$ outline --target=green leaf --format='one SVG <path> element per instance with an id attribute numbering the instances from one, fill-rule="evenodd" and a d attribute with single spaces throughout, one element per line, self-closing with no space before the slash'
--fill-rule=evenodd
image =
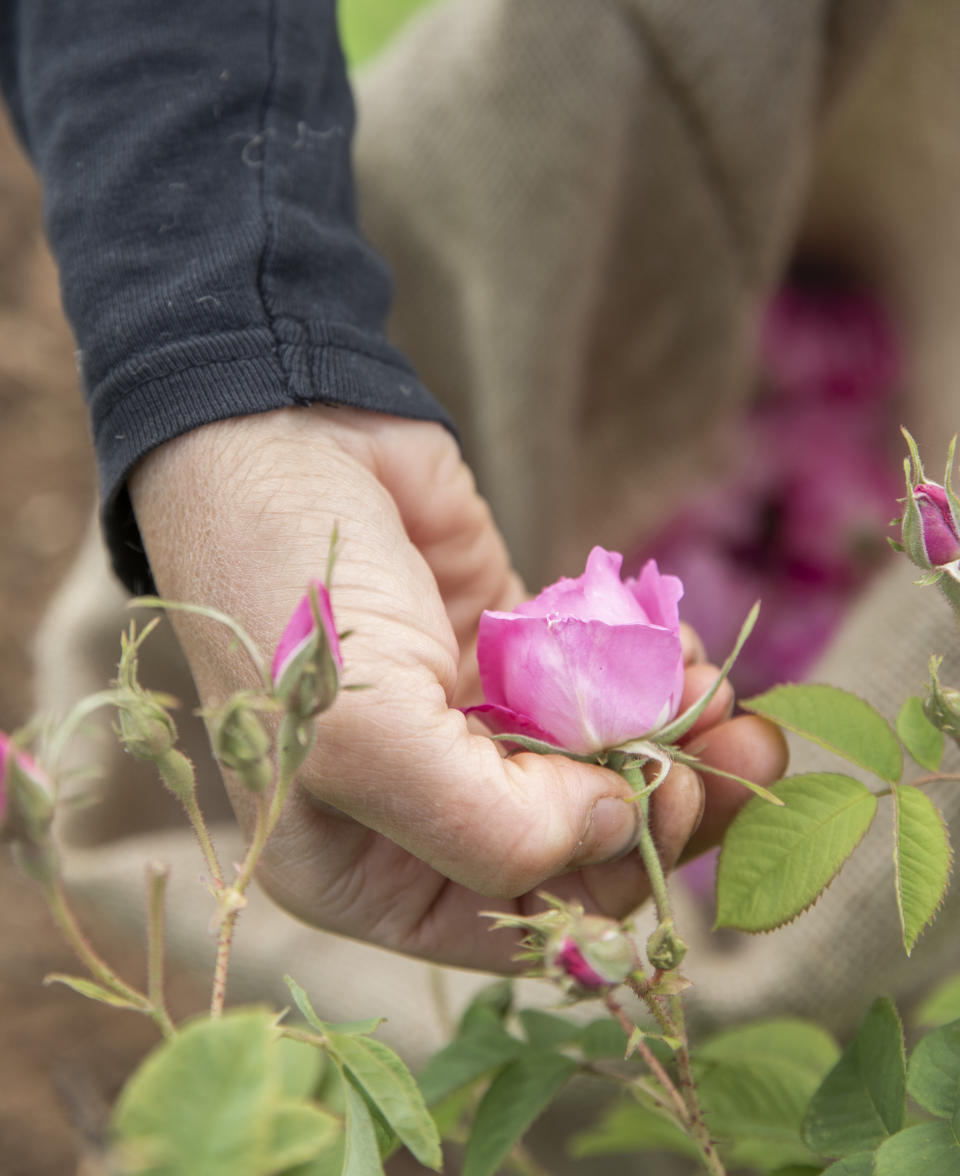
<path id="1" fill-rule="evenodd" d="M 578 1044 L 584 1057 L 587 1061 L 611 1058 L 622 1059 L 626 1053 L 628 1038 L 624 1030 L 609 1017 L 605 1017 L 590 1022 L 582 1030 Z"/>
<path id="2" fill-rule="evenodd" d="M 874 1176 L 874 1162 L 875 1156 L 873 1152 L 858 1152 L 842 1158 L 824 1170 L 821 1176 Z"/>
<path id="3" fill-rule="evenodd" d="M 896 1009 L 888 999 L 882 998 L 874 1002 L 860 1026 L 855 1037 L 813 1096 L 804 1123 L 804 1136 L 809 1145 L 821 1155 L 840 1156 L 869 1150 L 900 1129 L 904 1121 L 906 1071 L 902 1029 Z"/>
<path id="4" fill-rule="evenodd" d="M 486 1027 L 492 1024 L 502 1025 L 513 1009 L 514 999 L 514 984 L 512 980 L 504 978 L 488 983 L 476 993 L 462 1015 L 458 1028 L 458 1034 L 463 1035 L 477 1027 Z"/>
<path id="5" fill-rule="evenodd" d="M 568 1146 L 569 1154 L 577 1159 L 610 1154 L 643 1152 L 653 1150 L 669 1151 L 695 1159 L 700 1157 L 699 1149 L 686 1133 L 669 1118 L 649 1107 L 632 1102 L 619 1103 L 609 1110 L 596 1125 L 574 1136 Z"/>
<path id="6" fill-rule="evenodd" d="M 926 1034 L 915 1047 L 909 1062 L 907 1088 L 911 1096 L 924 1108 L 938 1117 L 951 1119 L 960 1109 L 960 1019 Z"/>
<path id="7" fill-rule="evenodd" d="M 345 1094 L 346 1116 L 346 1139 L 340 1176 L 381 1176 L 383 1170 L 374 1122 L 363 1096 L 348 1080 L 343 1085 Z"/>
<path id="8" fill-rule="evenodd" d="M 508 1153 L 542 1111 L 546 1108 L 578 1068 L 576 1063 L 558 1054 L 540 1053 L 521 1058 L 507 1064 L 495 1078 L 480 1103 L 465 1151 L 462 1176 L 493 1176 Z"/>
<path id="9" fill-rule="evenodd" d="M 343 1121 L 337 1116 L 321 1108 L 299 1100 L 292 1100 L 287 1103 L 280 1103 L 275 1108 L 267 1151 L 268 1161 L 263 1171 L 273 1172 L 304 1163 L 337 1146 L 344 1128 Z"/>
<path id="10" fill-rule="evenodd" d="M 492 1016 L 485 1027 L 472 1021 L 469 1031 L 451 1042 L 429 1060 L 419 1075 L 420 1087 L 427 1105 L 432 1105 L 452 1092 L 520 1056 L 527 1048 L 524 1043 L 508 1034 Z"/>
<path id="11" fill-rule="evenodd" d="M 952 855 L 946 825 L 939 811 L 927 795 L 910 785 L 894 788 L 896 891 L 905 951 L 910 955 L 922 931 L 933 919 L 944 898 L 949 881 Z"/>
<path id="12" fill-rule="evenodd" d="M 384 1022 L 385 1018 L 373 1018 L 337 1023 L 325 1022 L 317 1016 L 304 990 L 288 974 L 284 978 L 296 1005 L 306 1021 L 320 1034 L 325 1035 L 332 1030 L 343 1035 L 365 1035 L 373 1032 Z"/>
<path id="13" fill-rule="evenodd" d="M 800 1135 L 804 1112 L 819 1080 L 819 1074 L 801 1066 L 756 1055 L 742 1060 L 712 1061 L 700 1058 L 694 1065 L 702 1105 L 712 1135 L 725 1145 L 724 1154 L 731 1167 L 751 1167 L 766 1172 L 780 1165 L 809 1163 L 816 1159 Z"/>
<path id="14" fill-rule="evenodd" d="M 775 786 L 774 791 L 786 804 L 777 809 L 756 798 L 749 801 L 735 818 L 725 837 L 718 864 L 717 886 L 718 904 L 716 926 L 751 931 L 769 931 L 790 921 L 814 902 L 861 840 L 875 815 L 877 798 L 861 783 L 849 777 L 831 773 L 811 773 L 787 778 Z"/>
<path id="15" fill-rule="evenodd" d="M 151 1176 L 181 1176 L 186 1172 L 201 1172 L 206 1176 L 262 1176 L 279 1085 L 277 1056 L 271 1048 L 277 1038 L 273 1014 L 263 1009 L 240 1009 L 213 1020 L 206 1018 L 193 1022 L 153 1051 L 125 1085 L 114 1111 L 112 1125 L 115 1138 L 152 1157 L 152 1163 L 143 1171 Z"/>
<path id="16" fill-rule="evenodd" d="M 939 985 L 927 999 L 916 1010 L 915 1019 L 918 1024 L 928 1026 L 939 1026 L 960 1018 L 960 975 L 954 975 Z"/>
<path id="17" fill-rule="evenodd" d="M 442 1158 L 439 1136 L 422 1094 L 411 1073 L 395 1052 L 376 1039 L 329 1032 L 329 1050 L 346 1068 L 370 1098 L 398 1138 L 421 1163 L 428 1167 L 440 1169 Z"/>
<path id="18" fill-rule="evenodd" d="M 765 1020 L 726 1030 L 709 1039 L 696 1050 L 695 1058 L 715 1061 L 772 1062 L 792 1066 L 807 1073 L 818 1083 L 838 1059 L 840 1051 L 830 1034 L 818 1024 L 798 1018 L 783 1017 Z"/>
<path id="19" fill-rule="evenodd" d="M 341 0 L 337 6 L 338 24 L 345 55 L 351 69 L 374 57 L 394 36 L 405 21 L 419 9 L 436 0 L 391 0 L 388 5 L 379 0 Z"/>
<path id="20" fill-rule="evenodd" d="M 902 772 L 901 746 L 888 723 L 876 709 L 857 696 L 833 686 L 815 684 L 811 685 L 782 685 L 741 704 L 743 708 L 759 714 L 869 770 L 887 782 L 898 783 Z"/>
<path id="21" fill-rule="evenodd" d="M 951 1125 L 942 1121 L 910 1127 L 889 1139 L 876 1151 L 874 1176 L 956 1176 L 960 1169 L 960 1143 Z"/>
<path id="22" fill-rule="evenodd" d="M 919 765 L 932 772 L 938 772 L 944 751 L 944 735 L 930 721 L 924 712 L 922 698 L 914 696 L 907 699 L 901 708 L 896 720 L 897 733 L 909 753 Z"/>
<path id="23" fill-rule="evenodd" d="M 114 1007 L 137 1011 L 142 1013 L 146 1011 L 143 1005 L 133 1002 L 101 985 L 82 977 L 59 973 L 50 973 L 43 978 L 44 985 L 59 983 L 65 985 L 83 996 Z"/>
<path id="24" fill-rule="evenodd" d="M 571 1043 L 579 1038 L 582 1031 L 581 1026 L 567 1019 L 536 1009 L 524 1009 L 519 1011 L 518 1016 L 529 1044 L 536 1049 L 548 1050 Z"/>
<path id="25" fill-rule="evenodd" d="M 304 1098 L 315 1094 L 320 1083 L 325 1064 L 324 1056 L 319 1048 L 311 1044 L 281 1036 L 276 1042 L 275 1049 L 279 1064 L 280 1086 L 284 1094 L 290 1098 Z"/>

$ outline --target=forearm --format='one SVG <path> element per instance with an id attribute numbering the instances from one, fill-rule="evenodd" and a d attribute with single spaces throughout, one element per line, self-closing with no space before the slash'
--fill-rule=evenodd
<path id="1" fill-rule="evenodd" d="M 149 450 L 178 435 L 213 420 L 321 400 L 433 419 L 443 415 L 381 333 L 390 293 L 384 266 L 355 232 L 349 155 L 354 112 L 336 34 L 334 0 L 238 0 L 227 8 L 214 0 L 168 0 L 161 9 L 114 0 L 23 0 L 0 9 L 3 83 L 18 127 L 44 179 L 48 230 L 61 271 L 65 307 L 76 334 L 98 456 L 108 534 L 118 570 L 135 587 L 145 587 L 147 572 L 125 490 L 126 475 Z"/>

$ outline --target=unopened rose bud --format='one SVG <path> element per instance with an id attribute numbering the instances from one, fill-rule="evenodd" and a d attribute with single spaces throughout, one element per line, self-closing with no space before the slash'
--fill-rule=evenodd
<path id="1" fill-rule="evenodd" d="M 960 559 L 960 530 L 953 517 L 945 488 L 937 484 L 924 482 L 919 484 L 913 492 L 920 519 L 920 539 L 929 567 L 939 567 Z"/>
<path id="2" fill-rule="evenodd" d="M 30 844 L 39 844 L 45 841 L 52 820 L 54 807 L 51 787 L 45 775 L 29 754 L 17 748 L 12 738 L 0 731 L 0 834 L 8 840 Z"/>
<path id="3" fill-rule="evenodd" d="M 259 792 L 268 786 L 272 778 L 272 770 L 269 757 L 272 741 L 249 699 L 239 696 L 231 700 L 224 708 L 210 716 L 212 742 L 214 754 L 218 761 L 234 773 L 249 790 Z"/>
<path id="4" fill-rule="evenodd" d="M 116 699 L 121 740 L 126 749 L 136 758 L 155 761 L 171 750 L 177 741 L 177 729 L 169 713 L 147 691 L 121 692 Z"/>
<path id="5" fill-rule="evenodd" d="M 687 951 L 687 945 L 678 935 L 672 922 L 668 920 L 659 924 L 647 941 L 647 957 L 652 967 L 663 972 L 671 971 L 679 967 Z"/>
<path id="6" fill-rule="evenodd" d="M 930 665 L 931 679 L 928 695 L 923 704 L 924 713 L 933 725 L 960 745 L 960 691 L 941 686 L 938 676 L 939 659 L 934 658 Z"/>
<path id="7" fill-rule="evenodd" d="M 575 987 L 588 992 L 596 992 L 615 987 L 624 982 L 636 966 L 636 952 L 632 942 L 616 921 L 596 916 L 582 916 L 574 922 L 568 931 L 557 938 L 548 950 L 546 958 L 548 969 L 559 973 L 570 981 Z"/>
<path id="8" fill-rule="evenodd" d="M 929 571 L 950 565 L 960 559 L 960 502 L 951 485 L 951 473 L 954 460 L 956 437 L 949 448 L 945 480 L 943 485 L 927 480 L 915 441 L 908 432 L 903 430 L 911 456 L 905 461 L 906 489 L 905 509 L 901 523 L 902 547 L 916 565 Z"/>
<path id="9" fill-rule="evenodd" d="M 276 694 L 291 714 L 306 719 L 325 710 L 333 703 L 339 690 L 342 665 L 342 656 L 328 592 L 321 580 L 313 579 L 291 618 L 278 644 L 272 663 L 272 677 Z"/>

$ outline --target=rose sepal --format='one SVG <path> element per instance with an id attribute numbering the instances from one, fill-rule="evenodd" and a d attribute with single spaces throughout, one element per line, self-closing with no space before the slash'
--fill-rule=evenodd
<path id="1" fill-rule="evenodd" d="M 756 795 L 768 802 L 780 807 L 785 805 L 784 801 L 767 788 L 739 775 L 711 765 L 705 765 L 694 755 L 675 749 L 673 755 L 675 762 L 689 766 L 697 770 L 704 768 L 712 775 L 717 775 L 734 781 L 746 787 Z"/>
<path id="2" fill-rule="evenodd" d="M 955 457 L 957 438 L 955 435 L 951 440 L 949 446 L 944 481 L 944 488 L 955 530 L 960 534 L 960 496 L 957 495 L 952 486 L 952 475 Z"/>
<path id="3" fill-rule="evenodd" d="M 543 755 L 559 755 L 579 762 L 595 764 L 604 762 L 602 754 L 583 754 L 575 753 L 546 741 L 513 733 L 505 732 L 492 734 L 488 737 L 493 740 L 517 745 L 518 749 Z M 469 708 L 468 713 L 481 707 Z"/>
<path id="4" fill-rule="evenodd" d="M 672 744 L 688 732 L 703 713 L 729 674 L 743 646 L 754 628 L 760 609 L 760 602 L 756 601 L 742 625 L 733 649 L 721 667 L 718 677 L 708 690 L 690 707 L 671 722 L 659 729 L 648 734 L 648 740 L 660 744 Z"/>

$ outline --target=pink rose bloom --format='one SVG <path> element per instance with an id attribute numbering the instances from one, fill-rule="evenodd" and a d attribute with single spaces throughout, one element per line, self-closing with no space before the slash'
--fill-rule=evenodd
<path id="1" fill-rule="evenodd" d="M 11 799 L 18 784 L 21 803 L 18 808 L 25 808 L 29 812 L 35 808 L 42 811 L 41 815 L 45 818 L 51 802 L 51 790 L 45 775 L 27 752 L 16 749 L 10 736 L 0 730 L 0 829 L 11 822 L 20 823 L 11 814 L 17 811 L 18 805 L 11 806 Z"/>
<path id="2" fill-rule="evenodd" d="M 330 706 L 338 691 L 343 663 L 339 640 L 328 591 L 321 580 L 313 579 L 290 619 L 276 648 L 272 663 L 272 677 L 277 694 L 306 717 Z M 311 604 L 310 589 L 316 591 L 320 624 L 319 628 Z"/>
<path id="3" fill-rule="evenodd" d="M 647 735 L 675 717 L 684 681 L 677 605 L 684 591 L 679 578 L 661 575 L 654 560 L 648 561 L 635 579 L 620 580 L 622 555 L 597 547 L 590 553 L 584 574 L 576 579 L 562 578 L 512 613 L 484 612 L 479 625 L 478 662 L 486 704 L 472 708 L 493 731 L 536 738 L 577 754 L 590 755 Z"/>
<path id="4" fill-rule="evenodd" d="M 912 492 L 920 514 L 922 543 L 931 565 L 936 567 L 951 563 L 960 558 L 960 535 L 951 513 L 948 497 L 943 486 L 935 483 L 923 482 Z"/>

